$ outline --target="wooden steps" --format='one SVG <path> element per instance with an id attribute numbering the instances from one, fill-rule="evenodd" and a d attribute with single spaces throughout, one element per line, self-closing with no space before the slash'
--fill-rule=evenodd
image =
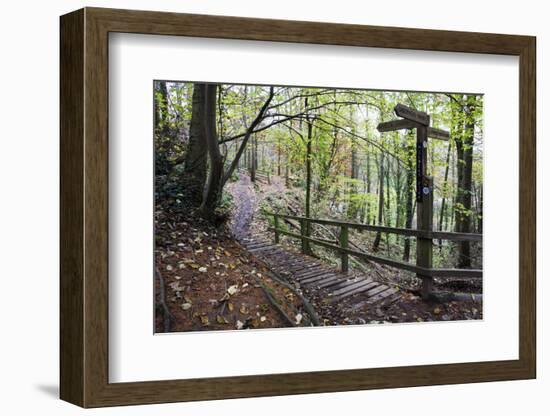
<path id="1" fill-rule="evenodd" d="M 303 289 L 306 295 L 318 295 L 328 300 L 331 304 L 336 304 L 344 298 L 353 304 L 348 309 L 355 309 L 374 304 L 387 304 L 396 300 L 399 295 L 398 289 L 389 286 L 375 281 L 361 272 L 343 273 L 327 264 L 302 254 L 293 251 L 275 243 L 263 234 L 256 236 L 246 236 L 240 240 L 245 248 L 265 262 L 271 270 Z"/>

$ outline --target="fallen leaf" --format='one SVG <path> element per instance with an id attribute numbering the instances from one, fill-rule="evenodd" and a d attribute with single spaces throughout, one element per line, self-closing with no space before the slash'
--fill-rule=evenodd
<path id="1" fill-rule="evenodd" d="M 239 320 L 237 320 L 236 324 L 236 328 L 238 329 L 242 329 L 244 327 L 244 323 Z"/>
<path id="2" fill-rule="evenodd" d="M 302 314 L 298 313 L 295 317 L 296 321 L 296 324 L 299 325 L 302 320 L 303 317 Z"/>
<path id="3" fill-rule="evenodd" d="M 434 314 L 438 315 L 441 311 L 442 310 L 438 307 L 436 307 L 433 311 Z"/>
<path id="4" fill-rule="evenodd" d="M 247 309 L 246 305 L 242 304 L 239 310 L 241 314 L 246 314 L 248 313 L 248 309 Z"/>
<path id="5" fill-rule="evenodd" d="M 260 319 L 261 322 L 265 322 L 267 318 L 265 316 L 261 316 Z"/>
<path id="6" fill-rule="evenodd" d="M 199 267 L 198 271 L 204 273 L 208 272 L 207 271 L 207 268 L 205 267 Z"/>
<path id="7" fill-rule="evenodd" d="M 234 305 L 230 302 L 228 302 L 227 306 L 230 312 L 232 312 L 234 309 Z"/>
<path id="8" fill-rule="evenodd" d="M 167 265 L 166 268 L 167 271 L 172 271 L 173 269 L 174 268 L 170 265 Z"/>
<path id="9" fill-rule="evenodd" d="M 201 316 L 200 318 L 201 322 L 204 326 L 208 326 L 209 324 L 209 320 L 208 316 Z"/>
<path id="10" fill-rule="evenodd" d="M 179 286 L 180 282 L 176 281 L 169 284 L 169 285 L 173 291 L 181 291 L 185 288 Z"/>
<path id="11" fill-rule="evenodd" d="M 181 306 L 183 310 L 187 310 L 191 308 L 192 307 L 191 303 L 186 303 L 188 302 L 184 303 Z"/>
<path id="12" fill-rule="evenodd" d="M 230 295 L 234 295 L 238 290 L 237 285 L 234 285 L 230 286 L 227 290 L 227 291 Z"/>
<path id="13" fill-rule="evenodd" d="M 228 324 L 228 322 L 225 317 L 219 315 L 218 314 L 216 319 L 218 324 Z"/>

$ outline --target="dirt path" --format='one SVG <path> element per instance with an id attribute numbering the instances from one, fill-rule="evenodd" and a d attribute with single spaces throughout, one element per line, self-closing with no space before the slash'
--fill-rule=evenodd
<path id="1" fill-rule="evenodd" d="M 250 227 L 257 209 L 258 203 L 256 194 L 253 183 L 250 180 L 249 176 L 243 173 L 239 173 L 239 181 L 231 184 L 230 191 L 235 202 L 235 208 L 231 224 L 231 230 L 233 234 L 238 240 L 242 240 L 250 235 Z"/>
<path id="2" fill-rule="evenodd" d="M 284 179 L 276 176 L 272 177 L 270 184 L 261 184 L 261 192 L 257 193 L 254 186 L 247 173 L 239 173 L 239 181 L 230 184 L 228 189 L 233 197 L 235 207 L 230 228 L 234 236 L 241 241 L 245 238 L 250 237 L 252 231 L 251 227 L 253 223 L 259 207 L 264 199 L 269 198 L 273 195 L 283 195 L 287 190 L 284 184 Z"/>

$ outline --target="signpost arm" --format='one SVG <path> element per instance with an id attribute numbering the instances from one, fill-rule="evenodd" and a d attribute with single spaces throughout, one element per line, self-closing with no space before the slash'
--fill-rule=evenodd
<path id="1" fill-rule="evenodd" d="M 417 228 L 420 230 L 429 231 L 433 231 L 433 179 L 427 176 L 427 143 L 428 138 L 426 126 L 417 126 Z M 432 268 L 432 253 L 433 251 L 432 240 L 428 238 L 417 238 L 417 257 L 416 262 L 418 266 L 430 269 Z M 423 299 L 429 298 L 431 294 L 433 286 L 433 277 L 416 274 L 422 281 L 422 287 L 421 291 Z"/>

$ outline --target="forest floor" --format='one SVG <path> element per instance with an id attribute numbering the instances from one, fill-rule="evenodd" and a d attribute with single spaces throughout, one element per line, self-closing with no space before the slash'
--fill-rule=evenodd
<path id="1" fill-rule="evenodd" d="M 247 251 L 239 241 L 253 234 L 265 234 L 268 225 L 259 210 L 290 191 L 281 178 L 275 177 L 269 182 L 252 184 L 247 174 L 241 174 L 238 181 L 228 184 L 228 191 L 233 197 L 233 208 L 230 222 L 216 228 L 198 218 L 192 210 L 175 209 L 172 201 L 156 205 L 155 214 L 155 261 L 156 271 L 155 287 L 156 299 L 155 332 L 171 332 L 311 326 L 317 318 L 321 325 L 341 325 L 373 323 L 439 321 L 482 319 L 482 304 L 473 300 L 454 301 L 443 303 L 422 301 L 416 294 L 413 287 L 394 282 L 401 287 L 398 300 L 382 306 L 361 303 L 357 297 L 346 298 L 337 303 L 328 302 L 323 293 L 308 292 L 294 286 L 291 281 L 275 274 L 261 257 Z M 372 277 L 387 284 L 396 278 L 396 270 L 370 264 Z M 301 256 L 297 243 L 286 238 L 284 248 Z M 315 311 L 313 315 L 309 313 L 311 306 Z M 183 205 L 186 201 L 177 201 Z"/>
<path id="2" fill-rule="evenodd" d="M 155 257 L 156 274 L 155 285 L 156 301 L 155 332 L 172 332 L 309 326 L 310 321 L 301 299 L 286 286 L 270 278 L 268 271 L 263 263 L 245 250 L 225 227 L 213 227 L 194 216 L 192 211 L 174 210 L 167 204 L 157 207 L 155 214 L 155 234 L 156 238 Z M 236 227 L 247 227 L 250 221 L 245 220 Z M 171 317 L 168 325 L 163 318 L 167 313 Z"/>

